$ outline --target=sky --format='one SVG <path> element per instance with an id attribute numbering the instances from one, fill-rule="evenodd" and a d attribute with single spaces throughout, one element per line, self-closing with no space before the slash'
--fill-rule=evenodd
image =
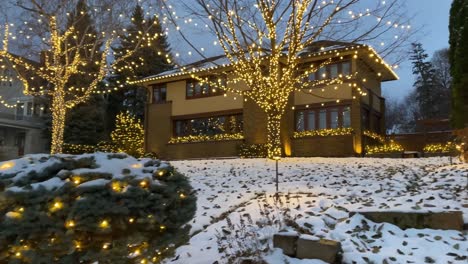
<path id="1" fill-rule="evenodd" d="M 448 47 L 449 32 L 448 31 L 449 13 L 452 0 L 407 0 L 407 5 L 410 13 L 415 13 L 416 16 L 412 23 L 412 28 L 417 28 L 420 26 L 424 26 L 421 36 L 416 40 L 422 43 L 423 47 L 430 56 L 437 50 Z M 413 88 L 414 77 L 412 74 L 411 63 L 407 61 L 399 65 L 401 66 L 396 71 L 400 78 L 398 81 L 387 82 L 383 84 L 383 95 L 389 100 L 402 100 Z"/>

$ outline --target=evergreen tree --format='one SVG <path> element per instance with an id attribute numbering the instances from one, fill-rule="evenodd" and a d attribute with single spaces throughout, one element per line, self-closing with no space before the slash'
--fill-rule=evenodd
<path id="1" fill-rule="evenodd" d="M 461 128 L 468 127 L 468 44 L 468 1 L 464 0 L 454 0 L 450 12 L 450 20 L 449 27 L 450 37 L 449 41 L 450 47 L 450 58 L 452 79 L 452 123 L 455 128 Z"/>
<path id="2" fill-rule="evenodd" d="M 114 50 L 117 54 L 128 49 L 131 49 L 139 39 L 147 37 L 142 34 L 144 28 L 152 27 L 148 34 L 152 36 L 158 36 L 153 40 L 148 41 L 146 46 L 144 46 L 126 60 L 130 66 L 124 66 L 118 65 L 119 71 L 114 81 L 118 85 L 124 87 L 124 98 L 120 103 L 123 107 L 123 109 L 129 111 L 141 120 L 144 116 L 144 109 L 146 101 L 146 97 L 147 93 L 145 88 L 128 84 L 128 81 L 137 79 L 160 73 L 172 69 L 173 65 L 167 61 L 172 61 L 168 41 L 166 36 L 157 17 L 149 18 L 145 18 L 144 11 L 141 6 L 137 5 L 134 10 L 132 16 L 132 24 L 127 31 L 127 35 L 121 37 L 122 40 L 119 47 L 115 47 Z M 112 99 L 118 99 L 119 96 L 116 96 Z M 115 105 L 110 107 L 115 109 Z"/>
<path id="3" fill-rule="evenodd" d="M 416 93 L 416 99 L 418 103 L 420 112 L 422 118 L 425 119 L 435 118 L 439 116 L 439 110 L 437 106 L 439 98 L 437 91 L 437 85 L 435 77 L 435 72 L 431 63 L 427 60 L 429 56 L 425 52 L 420 43 L 412 43 L 413 50 L 410 58 L 412 62 L 413 66 L 413 72 L 416 76 L 416 80 L 414 84 L 415 89 Z"/>
<path id="4" fill-rule="evenodd" d="M 105 105 L 101 95 L 93 95 L 89 101 L 74 108 L 68 112 L 64 135 L 65 142 L 75 144 L 94 145 L 105 138 Z M 75 12 L 70 13 L 67 23 L 67 27 L 75 27 L 77 37 L 71 36 L 67 39 L 67 44 L 73 46 L 78 45 L 77 40 L 85 43 L 89 43 L 89 50 L 82 49 L 80 55 L 84 57 L 92 56 L 96 58 L 101 55 L 99 52 L 91 52 L 91 50 L 100 49 L 100 43 L 96 44 L 97 32 L 95 27 L 95 23 L 89 14 L 86 0 L 79 0 L 76 6 Z M 92 76 L 88 79 L 76 76 L 71 78 L 67 84 L 68 87 L 82 87 L 91 82 Z M 82 65 L 80 70 L 84 72 L 96 72 L 98 69 L 98 65 L 89 64 Z"/>
<path id="5" fill-rule="evenodd" d="M 131 115 L 129 112 L 118 114 L 116 118 L 116 126 L 115 130 L 111 134 L 112 142 L 118 152 L 124 152 L 135 157 L 141 157 L 144 152 L 143 146 L 144 142 L 144 130 L 140 120 Z"/>

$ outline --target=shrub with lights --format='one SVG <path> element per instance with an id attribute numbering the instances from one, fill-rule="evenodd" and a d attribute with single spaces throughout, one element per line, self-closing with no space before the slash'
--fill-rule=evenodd
<path id="1" fill-rule="evenodd" d="M 378 143 L 374 145 L 366 145 L 365 150 L 366 154 L 381 154 L 400 153 L 404 152 L 404 150 L 403 146 L 393 140 L 389 140 L 380 135 L 373 132 L 367 130 L 363 132 L 364 136 L 366 136 L 376 141 Z"/>
<path id="2" fill-rule="evenodd" d="M 78 156 L 64 155 L 53 156 L 43 155 L 34 155 L 0 164 L 0 263 L 89 263 L 97 261 L 101 263 L 157 263 L 166 256 L 171 255 L 171 249 L 187 241 L 189 228 L 186 223 L 193 217 L 196 207 L 196 200 L 187 179 L 172 168 L 169 164 L 148 158 L 138 159 L 122 154 L 98 153 Z"/>
<path id="3" fill-rule="evenodd" d="M 264 158 L 268 156 L 268 146 L 265 144 L 243 144 L 239 146 L 239 150 L 238 150 L 240 158 Z"/>
<path id="4" fill-rule="evenodd" d="M 425 145 L 423 151 L 427 153 L 456 153 L 457 151 L 457 147 L 455 143 L 453 142 L 448 142 L 444 143 L 434 143 Z"/>

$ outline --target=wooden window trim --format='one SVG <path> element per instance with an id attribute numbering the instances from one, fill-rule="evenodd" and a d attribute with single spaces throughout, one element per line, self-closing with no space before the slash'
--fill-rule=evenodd
<path id="1" fill-rule="evenodd" d="M 200 119 L 219 118 L 223 117 L 225 118 L 224 127 L 226 134 L 234 134 L 239 132 L 237 132 L 231 133 L 229 128 L 231 120 L 230 119 L 231 116 L 242 116 L 242 121 L 243 119 L 243 113 L 241 112 L 234 112 L 232 113 L 228 113 L 220 115 L 214 115 L 208 116 L 204 115 L 196 117 L 194 116 L 189 117 L 191 118 L 184 118 L 178 119 L 172 118 L 171 122 L 172 126 L 172 135 L 175 137 L 179 137 L 188 136 L 191 134 L 177 135 L 177 127 L 176 122 L 180 121 L 188 124 L 188 130 L 191 131 L 192 129 L 192 122 L 189 120 Z M 183 116 L 181 117 L 185 117 L 187 116 Z"/>
<path id="2" fill-rule="evenodd" d="M 151 103 L 154 104 L 164 104 L 168 102 L 167 99 L 167 90 L 168 92 L 167 85 L 165 84 L 160 84 L 156 85 L 152 85 L 151 88 Z M 161 94 L 162 95 L 161 91 L 164 87 L 166 91 L 166 97 L 164 100 L 156 101 L 154 95 L 155 94 L 155 90 L 158 90 L 159 97 L 161 98 Z"/>
<path id="3" fill-rule="evenodd" d="M 186 81 L 185 90 L 185 99 L 188 100 L 204 98 L 211 97 L 220 96 L 224 94 L 226 92 L 221 89 L 217 87 L 216 86 L 217 92 L 212 92 L 212 88 L 213 89 L 209 84 L 208 88 L 208 92 L 207 94 L 203 94 L 195 95 L 195 90 L 193 90 L 193 95 L 191 96 L 188 95 L 188 89 L 187 89 L 190 83 L 196 84 L 194 83 L 200 83 L 200 81 L 194 79 L 190 79 Z M 223 79 L 224 77 L 227 81 L 227 76 L 223 76 Z M 203 87 L 201 90 L 203 91 Z"/>
<path id="4" fill-rule="evenodd" d="M 313 129 L 309 129 L 309 117 L 308 119 L 309 112 L 314 112 L 315 122 L 315 130 L 320 130 L 320 115 L 320 110 L 326 110 L 325 114 L 326 124 L 326 129 L 331 129 L 331 113 L 330 109 L 336 109 L 338 114 L 338 128 L 344 128 L 344 120 L 343 115 L 345 107 L 351 107 L 351 104 L 339 103 L 339 104 L 323 106 L 305 107 L 298 108 L 295 112 L 294 125 L 294 130 L 298 133 L 297 126 L 298 119 L 300 111 L 304 113 L 304 131 L 310 131 Z"/>

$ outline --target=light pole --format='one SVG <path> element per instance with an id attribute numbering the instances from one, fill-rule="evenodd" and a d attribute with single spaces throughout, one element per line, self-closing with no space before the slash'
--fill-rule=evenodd
<path id="1" fill-rule="evenodd" d="M 275 160 L 276 166 L 276 198 L 278 198 L 279 186 L 279 176 L 278 167 L 278 163 L 281 158 L 282 157 L 276 156 L 272 158 Z"/>

